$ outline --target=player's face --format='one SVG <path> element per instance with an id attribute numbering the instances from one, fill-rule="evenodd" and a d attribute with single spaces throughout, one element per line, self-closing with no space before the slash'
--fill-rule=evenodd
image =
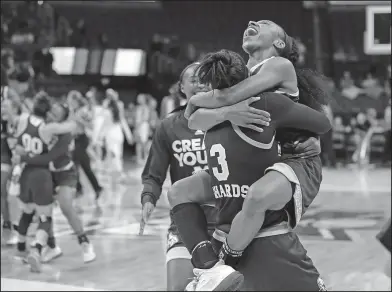
<path id="1" fill-rule="evenodd" d="M 181 91 L 185 94 L 187 99 L 189 100 L 192 96 L 200 92 L 205 92 L 211 89 L 206 85 L 205 84 L 201 84 L 196 71 L 197 66 L 190 66 L 184 73 L 181 85 Z"/>
<path id="2" fill-rule="evenodd" d="M 146 103 L 146 96 L 143 94 L 139 94 L 137 98 L 137 101 L 139 105 L 145 105 Z"/>
<path id="3" fill-rule="evenodd" d="M 245 52 L 250 53 L 261 48 L 264 49 L 272 47 L 274 42 L 278 38 L 280 27 L 272 21 L 266 20 L 261 20 L 256 22 L 254 21 L 250 21 L 243 35 L 243 48 Z"/>
<path id="4" fill-rule="evenodd" d="M 50 112 L 48 116 L 48 119 L 53 122 L 62 122 L 64 118 L 65 114 L 63 107 L 57 104 L 54 104 L 52 107 Z"/>

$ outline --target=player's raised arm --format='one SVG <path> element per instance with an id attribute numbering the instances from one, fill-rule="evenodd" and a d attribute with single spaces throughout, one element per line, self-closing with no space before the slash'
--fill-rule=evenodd
<path id="1" fill-rule="evenodd" d="M 205 93 L 200 93 L 192 97 L 189 102 L 190 106 L 209 108 L 217 108 L 235 104 L 248 98 L 257 95 L 261 92 L 280 86 L 285 80 L 290 80 L 295 74 L 295 70 L 291 62 L 284 58 L 276 57 L 265 63 L 261 68 L 258 74 L 251 76 L 231 87 L 219 90 L 216 90 Z"/>
<path id="2" fill-rule="evenodd" d="M 287 127 L 305 130 L 312 132 L 318 135 L 321 135 L 327 132 L 331 129 L 331 124 L 327 116 L 323 113 L 301 104 L 296 103 L 284 95 L 275 93 L 264 93 L 261 98 L 260 104 L 261 103 L 265 102 L 265 108 L 271 112 L 272 120 L 276 124 L 276 128 Z"/>
<path id="3" fill-rule="evenodd" d="M 251 97 L 251 98 L 233 105 L 215 109 L 200 108 L 191 115 L 188 120 L 188 125 L 190 129 L 206 131 L 218 124 L 219 124 L 227 120 L 236 125 L 249 128 L 263 133 L 263 128 L 255 125 L 265 126 L 269 126 L 270 116 L 268 112 L 252 107 L 251 104 L 261 98 L 257 97 Z"/>

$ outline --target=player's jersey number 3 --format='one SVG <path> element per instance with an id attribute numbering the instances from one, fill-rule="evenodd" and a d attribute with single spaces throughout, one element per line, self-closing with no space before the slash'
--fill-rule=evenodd
<path id="1" fill-rule="evenodd" d="M 210 151 L 210 156 L 212 157 L 216 157 L 219 167 L 213 167 L 212 169 L 213 173 L 217 180 L 221 181 L 225 181 L 228 179 L 229 175 L 229 169 L 228 164 L 226 158 L 226 151 L 222 144 L 215 144 L 211 146 Z"/>

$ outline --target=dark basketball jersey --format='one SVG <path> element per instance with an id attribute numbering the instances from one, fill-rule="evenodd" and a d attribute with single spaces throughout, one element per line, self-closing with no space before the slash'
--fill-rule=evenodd
<path id="1" fill-rule="evenodd" d="M 237 127 L 228 122 L 216 126 L 207 132 L 205 139 L 209 171 L 212 177 L 212 187 L 217 203 L 218 212 L 217 225 L 220 230 L 228 232 L 232 221 L 237 213 L 242 209 L 243 201 L 251 185 L 264 175 L 265 170 L 279 160 L 277 143 L 275 139 L 275 130 L 280 127 L 286 127 L 290 125 L 294 127 L 318 132 L 322 126 L 324 128 L 329 126 L 329 121 L 323 114 L 296 103 L 284 95 L 273 93 L 263 93 L 260 100 L 251 105 L 257 108 L 270 112 L 272 119 L 270 127 L 265 128 L 263 134 L 249 129 Z M 263 227 L 267 227 L 287 220 L 286 210 L 267 212 Z"/>
<path id="2" fill-rule="evenodd" d="M 56 136 L 50 146 L 50 149 L 52 149 L 56 143 L 63 143 L 68 145 L 68 151 L 52 161 L 49 165 L 51 171 L 57 171 L 68 170 L 72 168 L 73 166 L 72 153 L 74 149 L 74 139 L 72 134 L 71 133 L 67 133 L 62 135 Z"/>
<path id="3" fill-rule="evenodd" d="M 20 122 L 20 126 L 18 126 L 17 140 L 17 144 L 23 146 L 25 151 L 29 155 L 38 155 L 43 154 L 48 152 L 48 143 L 41 137 L 40 132 L 40 128 L 45 124 L 44 120 L 33 115 L 22 115 Z"/>

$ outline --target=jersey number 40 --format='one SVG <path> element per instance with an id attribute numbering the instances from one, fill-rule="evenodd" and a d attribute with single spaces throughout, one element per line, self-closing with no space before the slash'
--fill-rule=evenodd
<path id="1" fill-rule="evenodd" d="M 229 169 L 228 164 L 226 158 L 226 151 L 224 147 L 220 144 L 214 144 L 210 149 L 210 156 L 212 157 L 216 157 L 219 168 L 218 167 L 214 167 L 212 168 L 213 174 L 216 178 L 217 180 L 221 181 L 225 181 L 228 179 L 229 175 Z"/>

